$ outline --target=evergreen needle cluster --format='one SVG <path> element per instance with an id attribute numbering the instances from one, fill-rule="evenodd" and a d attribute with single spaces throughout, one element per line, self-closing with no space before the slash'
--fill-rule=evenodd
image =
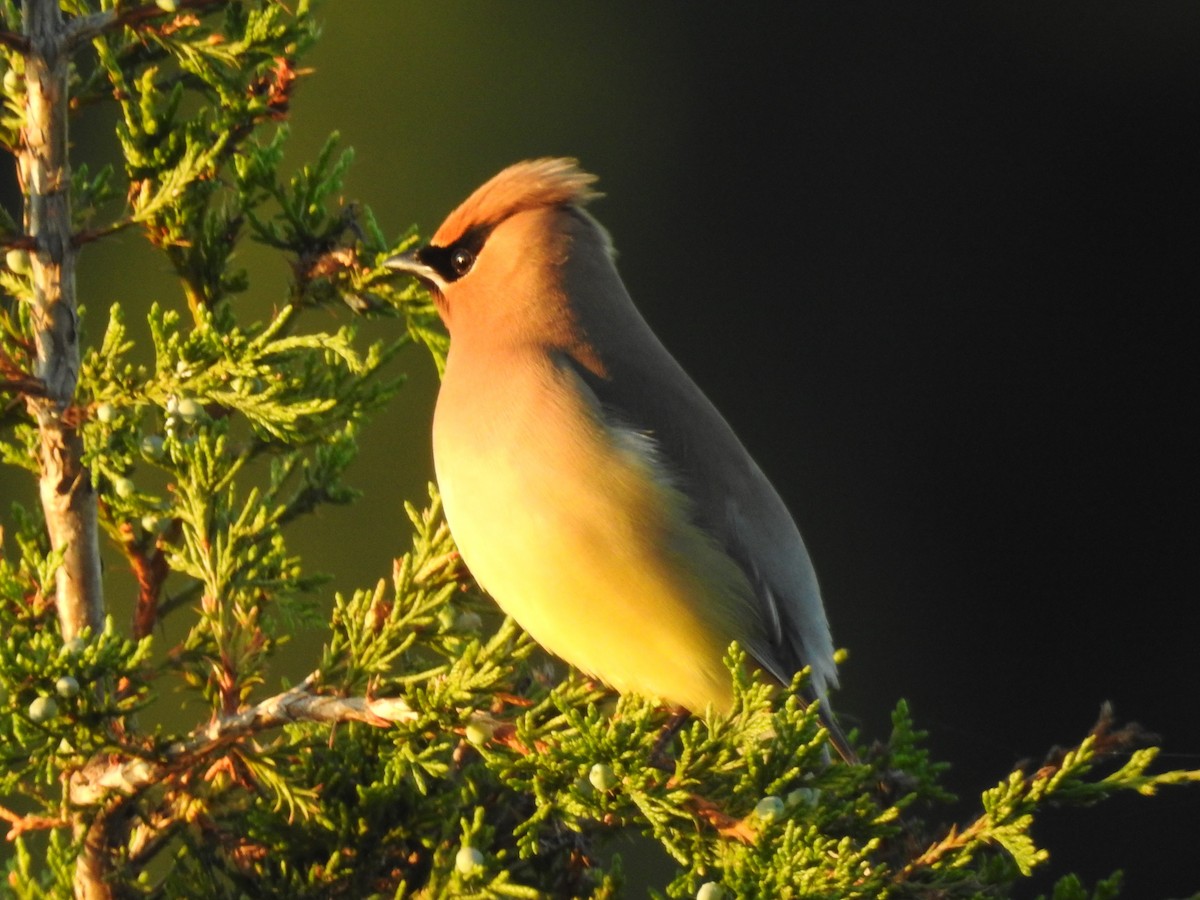
<path id="1" fill-rule="evenodd" d="M 355 500 L 345 477 L 359 434 L 402 384 L 389 364 L 404 344 L 424 345 L 441 366 L 447 343 L 425 294 L 393 283 L 380 263 L 416 238 L 387 239 L 365 206 L 345 201 L 341 186 L 352 156 L 331 138 L 314 162 L 289 175 L 283 169 L 289 102 L 319 25 L 307 0 L 0 0 L 1 143 L 17 162 L 28 204 L 0 218 L 0 461 L 40 483 L 40 506 L 5 508 L 0 538 L 0 814 L 7 832 L 3 892 L 16 897 L 616 897 L 623 886 L 622 837 L 662 848 L 661 890 L 669 897 L 1002 897 L 1049 858 L 1030 833 L 1040 810 L 1199 780 L 1200 772 L 1158 770 L 1142 734 L 1103 718 L 1079 745 L 983 790 L 976 818 L 945 829 L 949 796 L 903 701 L 897 702 L 891 734 L 860 748 L 861 764 L 831 763 L 817 711 L 747 675 L 736 646 L 727 657 L 737 696 L 731 716 L 697 715 L 662 747 L 667 714 L 639 697 L 620 697 L 554 663 L 476 591 L 458 558 L 433 487 L 425 508 L 408 507 L 413 546 L 377 584 L 331 599 L 291 546 L 296 525 L 321 507 Z M 123 304 L 93 310 L 73 294 L 76 256 L 119 232 L 140 236 L 165 257 L 180 289 L 145 312 L 150 347 L 136 346 Z M 66 124 L 80 109 L 111 106 L 121 170 L 70 167 Z M 264 311 L 234 254 L 249 241 L 271 248 L 289 272 Z M 328 634 L 300 684 L 282 684 L 270 664 L 300 627 Z M 104 603 L 119 568 L 133 575 L 133 616 L 118 622 Z M 1069 874 L 1054 887 L 1054 900 L 1115 897 L 1119 877 L 1087 889 Z M 363 342 L 356 327 L 372 317 L 391 321 L 392 342 Z M 181 693 L 188 724 L 168 724 L 154 699 Z"/>

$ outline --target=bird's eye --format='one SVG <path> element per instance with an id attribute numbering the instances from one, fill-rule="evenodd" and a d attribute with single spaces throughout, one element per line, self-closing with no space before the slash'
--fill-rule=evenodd
<path id="1" fill-rule="evenodd" d="M 475 261 L 475 255 L 469 250 L 460 247 L 454 250 L 450 258 L 451 265 L 455 273 L 460 277 L 469 272 Z"/>

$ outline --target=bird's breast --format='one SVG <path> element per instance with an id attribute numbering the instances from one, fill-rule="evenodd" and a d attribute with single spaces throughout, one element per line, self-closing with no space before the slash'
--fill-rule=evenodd
<path id="1" fill-rule="evenodd" d="M 544 647 L 622 690 L 633 690 L 700 710 L 710 703 L 724 709 L 730 701 L 729 677 L 721 659 L 730 642 L 757 638 L 752 590 L 742 572 L 716 543 L 692 521 L 688 502 L 654 458 L 652 439 L 608 423 L 573 371 L 547 356 L 494 360 L 488 367 L 463 366 L 452 350 L 433 423 L 435 467 L 448 521 L 464 559 L 479 582 Z"/>

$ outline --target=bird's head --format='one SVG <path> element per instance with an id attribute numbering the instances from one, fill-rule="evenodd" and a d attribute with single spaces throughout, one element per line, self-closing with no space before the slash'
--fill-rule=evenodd
<path id="1" fill-rule="evenodd" d="M 416 277 L 430 288 L 443 321 L 456 339 L 463 331 L 528 331 L 560 321 L 570 292 L 564 289 L 568 263 L 579 259 L 588 268 L 593 255 L 611 267 L 611 246 L 606 232 L 582 207 L 600 194 L 591 189 L 596 177 L 581 170 L 572 158 L 544 158 L 515 164 L 488 180 L 451 213 L 426 245 L 388 259 L 386 266 Z"/>

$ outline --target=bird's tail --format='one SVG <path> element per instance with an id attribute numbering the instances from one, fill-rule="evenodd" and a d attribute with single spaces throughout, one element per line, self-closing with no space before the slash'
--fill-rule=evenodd
<path id="1" fill-rule="evenodd" d="M 819 708 L 819 716 L 821 724 L 829 733 L 829 743 L 841 759 L 848 764 L 857 764 L 861 761 L 850 742 L 847 736 L 840 726 L 835 716 L 826 703 L 822 702 Z"/>

